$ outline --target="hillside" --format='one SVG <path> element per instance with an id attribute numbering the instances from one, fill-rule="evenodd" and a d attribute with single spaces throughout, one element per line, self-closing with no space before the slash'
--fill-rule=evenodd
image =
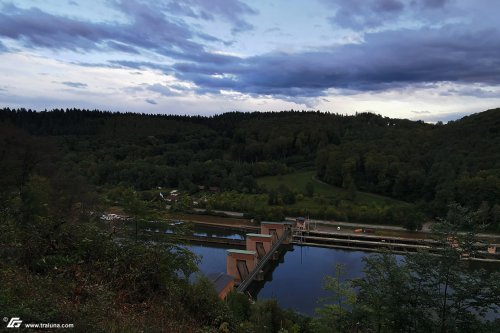
<path id="1" fill-rule="evenodd" d="M 79 110 L 56 110 L 49 112 L 2 109 L 0 113 L 1 128 L 18 128 L 36 137 L 50 139 L 57 143 L 64 168 L 100 187 L 130 186 L 138 190 L 146 191 L 158 187 L 181 188 L 193 193 L 199 185 L 213 186 L 243 194 L 256 194 L 268 191 L 257 182 L 258 177 L 271 176 L 312 169 L 319 180 L 351 192 L 364 191 L 415 204 L 418 210 L 432 217 L 443 215 L 449 203 L 456 202 L 474 209 L 483 208 L 492 226 L 499 224 L 500 170 L 500 109 L 488 110 L 444 125 L 389 118 L 367 113 L 348 116 L 316 112 L 301 112 L 241 113 L 233 112 L 211 117 L 126 114 Z M 327 201 L 325 205 L 340 205 L 339 201 Z M 305 194 L 296 189 L 294 194 Z"/>

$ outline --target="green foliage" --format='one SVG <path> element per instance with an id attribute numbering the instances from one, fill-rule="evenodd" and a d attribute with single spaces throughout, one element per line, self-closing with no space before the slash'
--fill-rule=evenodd
<path id="1" fill-rule="evenodd" d="M 239 323 L 246 321 L 250 318 L 251 312 L 251 304 L 248 298 L 245 294 L 236 292 L 237 291 L 232 291 L 228 296 L 226 300 L 229 308 L 231 311 L 236 321 Z"/>
<path id="2" fill-rule="evenodd" d="M 218 296 L 211 281 L 203 275 L 198 275 L 195 283 L 190 286 L 184 300 L 189 313 L 194 314 L 202 324 L 211 327 L 218 327 L 224 323 L 233 321 L 226 303 L 222 302 Z"/>
<path id="3" fill-rule="evenodd" d="M 296 194 L 286 186 L 284 185 L 280 185 L 276 190 L 272 189 L 269 191 L 268 196 L 268 204 L 272 206 L 273 205 L 293 205 L 296 201 Z"/>
<path id="4" fill-rule="evenodd" d="M 481 212 L 470 212 L 457 205 L 451 205 L 447 220 L 444 220 L 434 228 L 435 245 L 427 251 L 400 258 L 390 253 L 384 253 L 364 258 L 364 277 L 352 281 L 352 286 L 359 291 L 355 302 L 349 307 L 343 306 L 343 301 L 348 300 L 351 292 L 350 285 L 341 283 L 339 278 L 342 274 L 337 271 L 337 277 L 329 280 L 328 289 L 333 295 L 331 299 L 338 302 L 329 302 L 319 310 L 320 317 L 313 321 L 312 327 L 318 331 L 345 332 L 357 330 L 372 332 L 488 332 L 496 324 L 486 318 L 486 314 L 493 311 L 497 312 L 500 304 L 500 273 L 470 268 L 469 261 L 460 260 L 464 254 L 474 255 L 474 245 L 478 242 L 473 233 L 458 233 L 458 226 L 464 221 L 472 225 L 481 224 L 468 219 L 477 219 Z"/>
<path id="5" fill-rule="evenodd" d="M 258 183 L 268 191 L 268 205 L 282 205 L 286 216 L 308 216 L 325 219 L 345 220 L 366 223 L 378 223 L 383 222 L 389 224 L 406 224 L 413 230 L 420 229 L 425 216 L 418 212 L 414 205 L 395 200 L 390 198 L 363 192 L 356 191 L 353 184 L 347 190 L 321 182 L 314 178 L 314 171 L 298 171 L 290 174 L 275 176 L 270 176 L 257 179 Z M 281 196 L 284 187 L 299 194 L 295 195 L 296 201 L 292 204 L 284 204 Z M 313 186 L 315 195 L 311 197 L 307 196 L 307 187 Z M 259 202 L 261 207 L 265 202 Z"/>
<path id="6" fill-rule="evenodd" d="M 336 277 L 326 276 L 325 281 L 324 289 L 330 293 L 330 296 L 321 300 L 324 305 L 316 310 L 318 317 L 314 318 L 311 324 L 315 332 L 346 332 L 351 329 L 352 317 L 352 311 L 356 301 L 356 292 L 352 287 L 350 282 L 345 279 L 345 266 L 337 263 L 336 268 Z"/>
<path id="7" fill-rule="evenodd" d="M 227 307 L 216 298 L 205 280 L 191 285 L 188 278 L 196 268 L 194 255 L 173 243 L 143 244 L 116 237 L 110 227 L 99 220 L 103 204 L 119 205 L 140 224 L 157 218 L 150 209 L 164 203 L 143 196 L 140 192 L 159 188 L 182 188 L 189 194 L 197 193 L 199 185 L 221 188 L 222 194 L 207 194 L 206 209 L 241 210 L 261 219 L 280 220 L 286 215 L 306 215 L 364 222 L 404 223 L 409 230 L 419 229 L 420 209 L 432 216 L 445 215 L 449 202 L 457 202 L 443 223 L 434 231 L 437 236 L 437 256 L 424 253 L 401 261 L 389 255 L 367 259 L 366 277 L 358 281 L 359 296 L 352 308 L 337 305 L 324 311 L 324 318 L 333 317 L 339 329 L 386 332 L 399 331 L 433 332 L 488 331 L 496 325 L 482 320 L 485 312 L 499 305 L 499 276 L 482 271 L 468 272 L 460 256 L 474 252 L 474 231 L 488 228 L 500 231 L 500 152 L 499 111 L 491 110 L 444 125 L 432 125 L 362 113 L 353 117 L 315 112 L 261 113 L 231 113 L 207 118 L 201 117 L 119 114 L 96 111 L 58 110 L 43 112 L 3 109 L 0 115 L 0 307 L 31 321 L 75 322 L 77 331 L 153 331 L 186 332 L 202 329 L 206 331 L 305 332 L 308 328 L 307 319 L 280 309 L 275 301 L 258 302 L 249 309 L 235 301 L 234 319 Z M 337 280 L 329 281 L 339 300 L 348 288 Z M 174 209 L 183 210 L 190 208 L 190 200 L 179 200 Z M 105 202 L 95 193 L 107 192 L 109 200 Z M 450 238 L 461 245 L 457 248 L 450 246 Z"/>
<path id="8" fill-rule="evenodd" d="M 35 162 L 43 159 L 48 171 L 51 163 L 41 151 L 39 142 L 29 143 L 15 132 L 22 128 L 41 137 L 52 137 L 62 148 L 62 163 L 76 177 L 86 177 L 93 185 L 110 187 L 123 186 L 143 191 L 157 187 L 180 188 L 193 195 L 200 185 L 248 194 L 263 193 L 262 185 L 277 190 L 279 186 L 270 186 L 273 180 L 256 181 L 258 177 L 283 175 L 294 180 L 285 184 L 290 190 L 268 196 L 269 205 L 293 206 L 294 212 L 305 211 L 327 216 L 328 206 L 338 206 L 341 200 L 352 201 L 351 214 L 345 209 L 337 215 L 361 222 L 390 218 L 390 214 L 380 212 L 399 203 L 364 193 L 369 192 L 417 204 L 418 209 L 433 217 L 445 215 L 448 203 L 453 201 L 476 210 L 485 202 L 488 207 L 488 227 L 493 230 L 500 228 L 495 210 L 500 194 L 499 154 L 500 134 L 497 110 L 491 110 L 444 125 L 433 125 L 361 113 L 351 116 L 310 112 L 252 113 L 229 113 L 213 117 L 200 117 L 121 114 L 73 109 L 39 113 L 28 110 L 2 109 L 0 113 L 0 123 L 10 123 L 14 125 L 2 125 L 3 134 L 0 139 L 8 148 L 14 134 L 19 140 L 19 151 L 5 148 L 1 155 L 7 157 L 4 170 L 12 176 L 3 178 L 7 183 L 24 182 Z M 338 195 L 331 195 L 313 176 L 337 187 Z M 397 222 L 412 230 L 418 229 L 421 221 L 410 220 Z M 361 205 L 370 206 L 370 213 L 355 216 Z M 254 213 L 260 208 L 245 204 L 240 210 Z M 320 204 L 313 195 L 323 196 L 331 201 Z M 294 170 L 311 169 L 311 174 L 290 173 Z M 297 194 L 303 194 L 307 200 L 297 201 Z M 22 158 L 24 152 L 29 152 L 30 159 Z M 187 204 L 173 209 L 186 209 Z"/>
<path id="9" fill-rule="evenodd" d="M 4 316 L 21 316 L 26 322 L 46 322 L 75 323 L 75 332 L 144 331 L 160 331 L 179 332 L 194 331 L 205 325 L 218 328 L 227 318 L 227 309 L 205 280 L 191 285 L 188 278 L 196 269 L 196 258 L 193 253 L 173 243 L 137 243 L 124 238 L 113 239 L 113 233 L 107 224 L 99 220 L 101 214 L 98 200 L 87 189 L 82 178 L 75 177 L 58 166 L 56 153 L 51 154 L 55 168 L 44 168 L 43 162 L 28 154 L 39 154 L 34 151 L 25 151 L 28 156 L 0 160 L 0 168 L 5 169 L 5 163 L 12 165 L 21 165 L 26 161 L 33 160 L 25 175 L 17 181 L 10 182 L 1 175 L 4 186 L 1 190 L 0 229 L 0 285 L 0 308 L 9 310 Z M 129 214 L 137 219 L 149 219 L 151 215 L 146 203 L 134 190 L 123 188 L 114 194 Z M 12 131 L 12 143 L 15 147 L 19 133 Z M 33 139 L 24 134 L 25 144 L 30 146 Z"/>
<path id="10" fill-rule="evenodd" d="M 315 188 L 313 183 L 308 181 L 305 187 L 305 195 L 309 197 L 313 197 L 314 196 L 314 192 Z"/>

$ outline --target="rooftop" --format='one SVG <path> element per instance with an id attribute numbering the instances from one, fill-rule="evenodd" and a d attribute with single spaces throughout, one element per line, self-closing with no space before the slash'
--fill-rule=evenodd
<path id="1" fill-rule="evenodd" d="M 234 280 L 234 277 L 225 273 L 221 272 L 222 273 L 213 273 L 207 274 L 207 276 L 212 283 L 213 283 L 216 290 L 219 295 L 226 287 L 226 286 Z"/>
<path id="2" fill-rule="evenodd" d="M 241 250 L 235 249 L 231 249 L 227 250 L 228 253 L 232 253 L 245 254 L 255 255 L 257 253 L 254 251 Z"/>
<path id="3" fill-rule="evenodd" d="M 263 234 L 251 233 L 247 233 L 246 236 L 255 237 L 262 237 L 271 238 L 272 236 L 273 235 Z"/>

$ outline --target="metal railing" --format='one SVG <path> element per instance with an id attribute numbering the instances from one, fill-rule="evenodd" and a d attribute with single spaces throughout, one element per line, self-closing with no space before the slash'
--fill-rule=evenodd
<path id="1" fill-rule="evenodd" d="M 237 288 L 238 293 L 239 292 L 244 292 L 248 287 L 267 262 L 271 256 L 272 256 L 282 243 L 288 236 L 289 231 L 285 229 L 284 233 L 273 246 L 269 252 L 263 257 L 259 261 L 256 266 L 254 270 L 246 277 L 246 279 L 241 282 Z"/>

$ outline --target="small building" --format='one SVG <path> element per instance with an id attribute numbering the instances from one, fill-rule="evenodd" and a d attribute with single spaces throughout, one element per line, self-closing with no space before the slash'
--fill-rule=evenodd
<path id="1" fill-rule="evenodd" d="M 273 235 L 268 234 L 264 234 L 246 233 L 246 249 L 257 252 L 258 259 L 260 259 L 270 252 L 272 245 Z"/>
<path id="2" fill-rule="evenodd" d="M 308 229 L 307 226 L 307 220 L 303 217 L 297 217 L 295 221 L 295 228 L 300 231 L 304 231 Z"/>
<path id="3" fill-rule="evenodd" d="M 225 300 L 227 296 L 231 291 L 234 287 L 235 283 L 235 278 L 232 276 L 222 272 L 220 273 L 212 273 L 207 275 L 208 279 L 212 282 L 218 295 L 220 299 Z"/>
<path id="4" fill-rule="evenodd" d="M 283 235 L 286 231 L 291 231 L 293 223 L 287 222 L 261 222 L 261 234 L 265 234 L 272 235 L 273 239 L 272 244 L 276 243 Z M 283 244 L 288 244 L 290 240 L 284 240 Z"/>
<path id="5" fill-rule="evenodd" d="M 255 268 L 258 260 L 256 251 L 241 250 L 233 249 L 229 249 L 227 252 L 227 273 L 231 276 L 235 276 L 236 282 L 240 282 L 244 281 L 247 277 Z"/>

